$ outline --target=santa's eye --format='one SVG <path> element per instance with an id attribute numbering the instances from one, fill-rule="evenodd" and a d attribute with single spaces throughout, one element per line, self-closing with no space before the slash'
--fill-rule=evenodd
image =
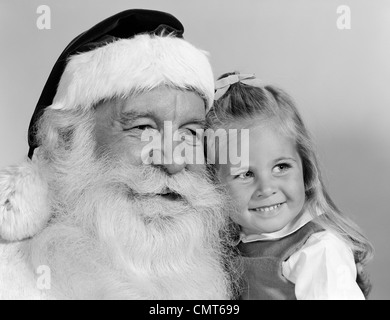
<path id="1" fill-rule="evenodd" d="M 136 129 L 144 131 L 145 130 L 149 129 L 153 129 L 154 128 L 150 125 L 141 125 L 134 127 L 131 129 Z"/>
<path id="2" fill-rule="evenodd" d="M 183 141 L 184 141 L 191 145 L 198 145 L 201 140 L 196 131 L 192 129 L 188 128 L 184 128 L 186 129 L 181 129 L 179 130 L 180 140 Z"/>
<path id="3" fill-rule="evenodd" d="M 195 136 L 197 135 L 196 131 L 189 128 L 187 128 L 183 131 L 187 134 L 190 135 Z"/>

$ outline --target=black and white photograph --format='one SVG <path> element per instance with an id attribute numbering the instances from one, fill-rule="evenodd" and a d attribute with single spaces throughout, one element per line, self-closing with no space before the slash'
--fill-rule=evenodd
<path id="1" fill-rule="evenodd" d="M 169 315 L 176 317 L 211 315 L 241 316 L 248 306 L 240 300 L 390 300 L 390 231 L 389 191 L 390 165 L 390 1 L 386 0 L 180 0 L 0 0 L 0 300 L 145 300 L 141 314 L 152 316 Z M 186 305 L 168 300 L 193 301 Z"/>

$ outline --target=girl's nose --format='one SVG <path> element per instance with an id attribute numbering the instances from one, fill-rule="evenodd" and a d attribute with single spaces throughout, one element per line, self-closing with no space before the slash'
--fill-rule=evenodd
<path id="1" fill-rule="evenodd" d="M 261 197 L 265 198 L 270 196 L 276 193 L 277 189 L 273 180 L 269 177 L 258 177 L 258 180 L 256 185 L 256 189 L 254 193 L 254 197 L 257 198 Z"/>

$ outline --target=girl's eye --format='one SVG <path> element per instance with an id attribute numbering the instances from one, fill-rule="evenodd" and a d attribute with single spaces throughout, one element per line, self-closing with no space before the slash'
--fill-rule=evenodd
<path id="1" fill-rule="evenodd" d="M 248 171 L 248 172 L 243 173 L 239 175 L 237 175 L 237 178 L 240 179 L 246 179 L 254 177 L 254 174 L 252 172 Z"/>
<path id="2" fill-rule="evenodd" d="M 283 173 L 290 169 L 291 168 L 292 168 L 291 164 L 285 163 L 279 163 L 281 164 L 277 164 L 273 169 L 273 172 L 278 174 Z"/>

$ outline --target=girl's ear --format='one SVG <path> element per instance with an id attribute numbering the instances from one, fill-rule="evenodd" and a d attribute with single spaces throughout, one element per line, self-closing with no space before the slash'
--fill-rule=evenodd
<path id="1" fill-rule="evenodd" d="M 35 156 L 32 160 L 28 159 L 18 166 L 13 166 L 0 170 L 0 239 L 11 241 L 19 241 L 33 236 L 43 229 L 46 225 L 50 217 L 50 213 L 48 199 L 48 186 L 43 174 L 37 157 Z"/>

